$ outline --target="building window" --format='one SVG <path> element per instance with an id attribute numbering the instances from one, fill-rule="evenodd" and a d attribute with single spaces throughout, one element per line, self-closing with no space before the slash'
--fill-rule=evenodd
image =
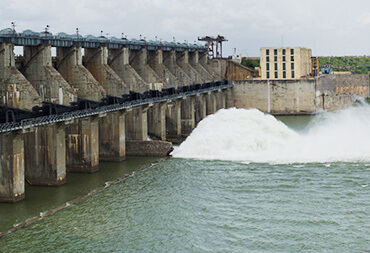
<path id="1" fill-rule="evenodd" d="M 275 70 L 279 69 L 278 68 L 278 64 L 277 63 L 273 64 L 275 65 Z"/>
<path id="2" fill-rule="evenodd" d="M 286 61 L 286 57 L 284 55 L 282 58 L 282 61 Z"/>
<path id="3" fill-rule="evenodd" d="M 269 55 L 269 49 L 266 49 L 266 55 Z"/>
<path id="4" fill-rule="evenodd" d="M 286 72 L 284 70 L 283 74 L 283 78 L 286 78 Z"/>
<path id="5" fill-rule="evenodd" d="M 278 72 L 275 72 L 275 78 L 278 78 Z"/>
<path id="6" fill-rule="evenodd" d="M 270 77 L 270 72 L 266 72 L 266 76 L 268 80 Z"/>
<path id="7" fill-rule="evenodd" d="M 286 50 L 284 48 L 282 51 L 283 56 L 284 55 L 286 54 Z"/>
<path id="8" fill-rule="evenodd" d="M 283 63 L 283 70 L 286 70 L 286 63 Z"/>
<path id="9" fill-rule="evenodd" d="M 269 62 L 269 56 L 267 56 L 266 59 L 267 62 Z"/>
<path id="10" fill-rule="evenodd" d="M 291 61 L 294 61 L 294 56 L 291 56 Z"/>
<path id="11" fill-rule="evenodd" d="M 295 75 L 293 70 L 291 73 L 292 78 L 295 78 Z"/>
<path id="12" fill-rule="evenodd" d="M 274 49 L 274 55 L 277 55 L 277 49 Z"/>
<path id="13" fill-rule="evenodd" d="M 290 54 L 293 55 L 294 55 L 294 49 L 290 49 Z"/>
<path id="14" fill-rule="evenodd" d="M 277 59 L 277 56 L 274 56 L 274 60 L 276 63 Z"/>
<path id="15" fill-rule="evenodd" d="M 269 70 L 269 63 L 266 63 L 266 70 Z"/>
<path id="16" fill-rule="evenodd" d="M 294 70 L 294 63 L 291 63 L 291 69 Z"/>

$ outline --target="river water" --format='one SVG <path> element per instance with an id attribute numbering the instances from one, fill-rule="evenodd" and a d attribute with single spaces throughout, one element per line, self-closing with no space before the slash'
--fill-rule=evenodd
<path id="1" fill-rule="evenodd" d="M 202 121 L 184 143 L 176 148 L 172 158 L 155 165 L 78 203 L 6 236 L 0 239 L 0 252 L 370 252 L 370 145 L 370 108 L 363 106 L 332 113 L 324 113 L 314 117 L 304 116 L 273 117 L 254 110 L 232 109 L 222 110 Z M 16 204 L 0 204 L 0 226 L 2 230 L 86 193 L 152 162 L 156 158 L 131 158 L 121 163 L 102 163 L 97 174 L 70 174 L 67 185 L 58 188 L 32 187 L 27 188 L 27 200 Z"/>

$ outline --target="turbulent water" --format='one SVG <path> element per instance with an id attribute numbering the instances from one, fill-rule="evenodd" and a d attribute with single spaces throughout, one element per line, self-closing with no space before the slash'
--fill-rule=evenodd
<path id="1" fill-rule="evenodd" d="M 354 107 L 334 113 L 324 113 L 320 115 L 308 126 L 304 132 L 298 133 L 291 129 L 271 115 L 267 115 L 255 109 L 248 110 L 244 109 L 234 109 L 221 110 L 203 120 L 184 143 L 173 152 L 173 157 L 229 160 L 234 161 L 275 163 L 330 162 L 342 161 L 351 162 L 370 162 L 370 107 Z"/>
<path id="2" fill-rule="evenodd" d="M 363 106 L 332 113 L 324 113 L 315 117 L 306 125 L 306 117 L 291 117 L 283 122 L 256 110 L 230 109 L 220 111 L 202 121 L 185 142 L 174 150 L 172 158 L 103 191 L 81 202 L 29 226 L 0 239 L 0 252 L 190 252 L 368 252 L 370 248 L 370 186 L 370 151 L 369 146 L 370 108 Z"/>

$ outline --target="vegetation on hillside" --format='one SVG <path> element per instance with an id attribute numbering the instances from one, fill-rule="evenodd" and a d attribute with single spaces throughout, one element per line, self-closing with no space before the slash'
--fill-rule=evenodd
<path id="1" fill-rule="evenodd" d="M 320 57 L 320 68 L 326 68 L 332 66 L 334 72 L 335 71 L 351 71 L 358 74 L 370 74 L 370 57 L 362 56 L 364 57 Z"/>
<path id="2" fill-rule="evenodd" d="M 260 65 L 260 60 L 258 59 L 242 58 L 242 60 L 241 64 L 253 70 L 256 68 L 254 67 L 259 67 Z"/>

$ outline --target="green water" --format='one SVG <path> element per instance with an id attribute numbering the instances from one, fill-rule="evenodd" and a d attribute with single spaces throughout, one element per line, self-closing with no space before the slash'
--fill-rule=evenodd
<path id="1" fill-rule="evenodd" d="M 41 212 L 45 212 L 84 195 L 92 191 L 105 185 L 105 182 L 115 180 L 143 167 L 158 159 L 149 157 L 141 158 L 128 157 L 127 160 L 121 163 L 101 163 L 99 171 L 93 174 L 85 173 L 67 173 L 67 182 L 64 186 L 56 187 L 32 186 L 26 187 L 26 196 L 25 200 L 14 204 L 0 203 L 0 231 L 3 231 L 23 222 L 33 217 L 39 216 Z M 2 244 L 0 238 L 0 245 Z"/>
<path id="2" fill-rule="evenodd" d="M 244 164 L 239 162 L 200 160 L 172 158 L 107 189 L 40 221 L 0 239 L 0 252 L 368 252 L 370 248 L 370 230 L 369 185 L 370 163 L 317 163 L 274 165 L 259 163 Z M 56 188 L 28 187 L 26 201 L 12 205 L 0 204 L 0 227 L 21 222 L 24 218 L 31 217 L 101 186 L 105 182 L 122 176 L 151 162 L 155 158 L 137 159 L 131 158 L 125 163 L 102 163 L 99 174 L 87 175 L 72 174 L 68 176 L 68 185 Z M 280 118 L 295 130 L 303 130 L 310 120 L 310 117 Z"/>

